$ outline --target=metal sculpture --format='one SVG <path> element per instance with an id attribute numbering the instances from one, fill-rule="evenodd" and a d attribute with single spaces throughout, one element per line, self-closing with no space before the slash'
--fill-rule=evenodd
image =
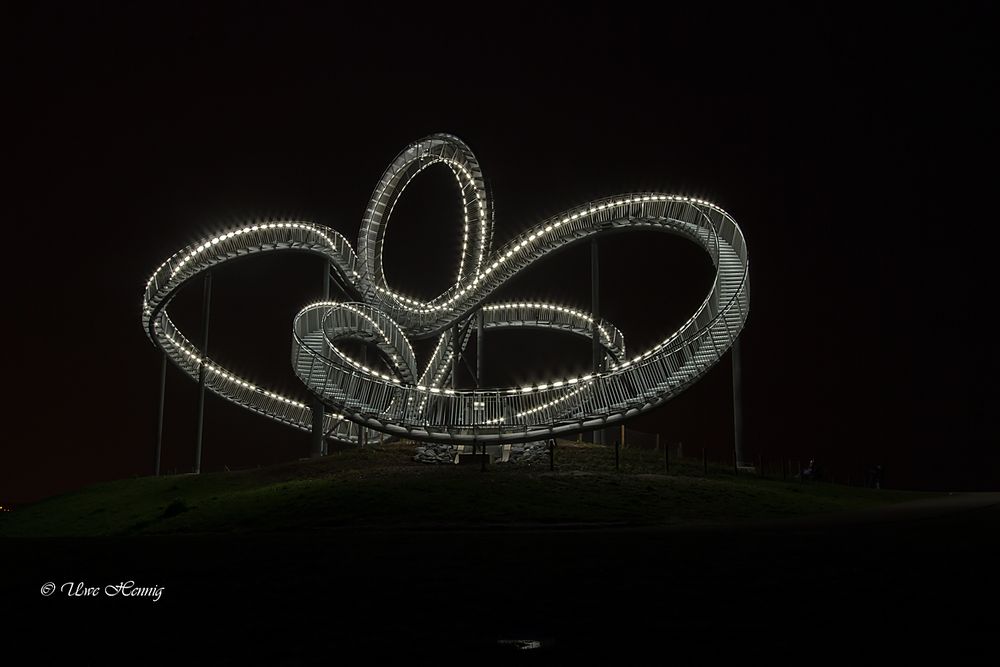
<path id="1" fill-rule="evenodd" d="M 188 246 L 161 264 L 147 282 L 142 304 L 142 323 L 148 337 L 179 368 L 215 394 L 269 418 L 338 441 L 356 443 L 376 432 L 424 441 L 482 445 L 530 441 L 603 428 L 652 409 L 680 393 L 710 369 L 735 342 L 746 321 L 749 306 L 747 249 L 741 230 L 730 215 L 713 203 L 690 197 L 649 192 L 603 197 L 542 221 L 492 251 L 493 213 L 479 164 L 469 147 L 455 136 L 438 133 L 409 145 L 388 166 L 374 191 L 362 222 L 357 251 L 336 230 L 299 220 L 256 221 Z M 690 318 L 676 331 L 648 350 L 626 355 L 624 337 L 614 325 L 590 312 L 534 301 L 491 303 L 490 296 L 504 283 L 551 252 L 576 243 L 591 242 L 601 234 L 635 229 L 657 230 L 685 237 L 705 249 L 717 270 L 708 294 Z M 304 307 L 293 320 L 291 360 L 296 374 L 313 397 L 310 405 L 245 380 L 207 356 L 207 314 L 202 346 L 195 345 L 177 329 L 167 313 L 167 305 L 183 286 L 221 264 L 250 254 L 291 251 L 309 252 L 329 262 L 324 272 L 348 295 L 349 301 L 321 301 Z M 463 240 L 454 286 L 427 302 L 401 294 L 388 285 L 381 260 L 386 226 L 403 190 L 424 169 L 438 162 L 449 166 L 458 183 L 463 209 Z M 473 333 L 477 331 L 481 363 L 483 331 L 515 326 L 550 329 L 594 339 L 595 372 L 575 377 L 557 377 L 529 386 L 461 390 L 449 385 Z M 350 357 L 337 345 L 346 339 L 374 344 L 390 372 Z M 437 346 L 425 368 L 419 369 L 410 341 L 437 337 Z"/>

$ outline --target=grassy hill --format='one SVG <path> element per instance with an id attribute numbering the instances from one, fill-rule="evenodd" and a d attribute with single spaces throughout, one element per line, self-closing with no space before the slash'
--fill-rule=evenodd
<path id="1" fill-rule="evenodd" d="M 705 477 L 700 460 L 672 461 L 669 475 L 663 473 L 662 460 L 652 452 L 625 451 L 622 472 L 615 472 L 612 452 L 607 447 L 561 442 L 557 448 L 555 473 L 544 466 L 495 465 L 483 474 L 477 466 L 431 466 L 413 462 L 414 443 L 338 451 L 325 458 L 242 471 L 130 479 L 101 484 L 45 500 L 0 515 L 0 537 L 24 537 L 306 531 L 346 527 L 474 527 L 511 525 L 596 524 L 656 525 L 725 522 L 759 518 L 772 518 L 856 509 L 926 497 L 925 493 L 869 490 L 828 484 L 762 479 L 748 475 L 733 476 L 731 469 L 711 468 Z"/>

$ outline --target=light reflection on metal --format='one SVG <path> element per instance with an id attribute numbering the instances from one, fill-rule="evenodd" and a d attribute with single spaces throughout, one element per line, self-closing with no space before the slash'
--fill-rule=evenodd
<path id="1" fill-rule="evenodd" d="M 357 254 L 346 239 L 331 228 L 296 220 L 257 221 L 195 243 L 167 259 L 150 277 L 143 297 L 142 322 L 147 335 L 179 367 L 195 380 L 204 361 L 207 388 L 217 394 L 253 411 L 305 431 L 313 428 L 310 405 L 254 384 L 207 358 L 179 331 L 167 314 L 167 305 L 182 286 L 218 264 L 251 254 L 302 250 L 329 260 L 333 276 L 353 302 L 320 301 L 304 307 L 293 320 L 292 365 L 307 389 L 330 409 L 323 422 L 327 438 L 358 443 L 360 428 L 421 440 L 466 444 L 528 441 L 592 430 L 617 423 L 661 405 L 700 378 L 732 346 L 745 324 L 749 307 L 748 256 L 743 234 L 731 216 L 715 204 L 697 198 L 650 192 L 628 194 L 596 200 L 535 224 L 492 253 L 493 211 L 475 155 L 459 138 L 439 133 L 411 144 L 398 155 L 379 180 L 362 221 Z M 627 356 L 623 334 L 611 323 L 576 308 L 533 301 L 489 303 L 490 296 L 508 280 L 553 251 L 612 231 L 655 230 L 685 237 L 705 249 L 717 270 L 705 300 L 679 329 L 649 349 Z M 398 197 L 417 174 L 434 163 L 445 163 L 457 177 L 463 203 L 463 246 L 455 284 L 433 300 L 425 301 L 399 293 L 387 284 L 381 259 L 385 229 Z M 596 327 L 605 362 L 601 372 L 574 377 L 555 377 L 528 387 L 455 389 L 450 386 L 454 355 L 466 347 L 476 327 L 461 325 L 481 311 L 484 329 L 518 327 L 551 329 L 592 338 Z M 375 344 L 390 373 L 349 357 L 336 346 L 342 340 L 362 341 Z M 409 341 L 437 337 L 438 343 L 426 367 L 420 372 Z"/>

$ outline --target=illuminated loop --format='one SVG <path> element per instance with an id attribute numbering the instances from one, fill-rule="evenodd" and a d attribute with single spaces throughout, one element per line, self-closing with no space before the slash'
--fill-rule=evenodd
<path id="1" fill-rule="evenodd" d="M 520 442 L 595 429 L 625 420 L 660 405 L 688 387 L 720 360 L 744 327 L 749 309 L 748 256 L 743 234 L 733 218 L 717 205 L 700 199 L 654 192 L 632 193 L 596 200 L 537 223 L 493 251 L 491 208 L 478 162 L 467 145 L 455 137 L 439 133 L 410 145 L 395 158 L 378 183 L 362 222 L 357 255 L 341 234 L 322 226 L 295 220 L 258 221 L 208 238 L 179 251 L 157 268 L 145 287 L 141 317 L 147 336 L 193 379 L 204 363 L 207 387 L 214 393 L 258 413 L 303 430 L 311 430 L 312 414 L 308 404 L 265 388 L 206 357 L 177 328 L 167 314 L 167 306 L 182 286 L 216 265 L 251 254 L 282 251 L 307 252 L 329 260 L 333 276 L 351 301 L 314 303 L 300 310 L 293 322 L 292 365 L 305 387 L 327 406 L 323 429 L 329 438 L 356 443 L 361 428 L 422 440 L 463 444 Z M 651 229 L 685 237 L 707 251 L 717 272 L 705 299 L 682 326 L 651 348 L 627 356 L 622 333 L 610 323 L 574 308 L 532 301 L 489 303 L 489 297 L 505 282 L 550 253 L 606 232 Z M 387 222 L 404 189 L 421 170 L 442 161 L 456 176 L 463 204 L 463 245 L 454 284 L 433 300 L 420 300 L 395 291 L 386 283 L 381 256 Z M 605 352 L 603 371 L 574 377 L 554 377 L 531 386 L 462 390 L 448 389 L 453 357 L 466 347 L 475 327 L 464 325 L 480 310 L 489 329 L 521 327 L 556 330 L 597 339 Z M 374 344 L 390 373 L 350 357 L 337 346 L 344 339 Z M 420 372 L 409 341 L 433 337 L 439 340 L 426 366 Z"/>

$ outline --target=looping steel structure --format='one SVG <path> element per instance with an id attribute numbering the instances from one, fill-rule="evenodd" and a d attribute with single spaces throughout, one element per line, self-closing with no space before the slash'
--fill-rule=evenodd
<path id="1" fill-rule="evenodd" d="M 627 194 L 595 200 L 535 224 L 496 250 L 491 250 L 493 231 L 492 207 L 478 162 L 466 143 L 448 134 L 436 134 L 409 145 L 395 158 L 379 180 L 362 221 L 356 254 L 348 241 L 332 229 L 299 220 L 273 220 L 251 223 L 186 247 L 159 266 L 147 282 L 142 305 L 142 323 L 148 337 L 180 369 L 218 395 L 262 415 L 304 430 L 313 430 L 315 401 L 310 406 L 247 381 L 207 356 L 175 327 L 166 308 L 183 286 L 219 264 L 256 253 L 294 251 L 313 253 L 329 262 L 330 276 L 349 297 L 349 302 L 320 301 L 304 307 L 293 320 L 291 360 L 296 374 L 326 409 L 322 422 L 324 436 L 345 442 L 359 442 L 366 429 L 423 441 L 490 444 L 523 442 L 602 428 L 648 411 L 680 393 L 710 369 L 735 342 L 746 321 L 749 306 L 748 259 L 744 236 L 733 218 L 720 207 L 700 199 L 650 192 Z M 587 312 L 540 302 L 493 303 L 489 298 L 501 285 L 549 253 L 612 231 L 657 230 L 689 239 L 707 252 L 717 270 L 711 287 L 698 308 L 679 329 L 648 350 L 626 355 L 624 336 L 614 325 Z M 453 286 L 426 302 L 405 296 L 388 285 L 381 260 L 385 233 L 393 208 L 414 176 L 439 161 L 452 170 L 458 184 L 464 212 L 463 242 Z M 513 327 L 545 328 L 597 339 L 604 358 L 600 371 L 581 376 L 556 378 L 530 386 L 458 390 L 446 386 L 474 331 L 477 318 L 480 330 Z M 361 360 L 352 359 L 337 346 L 346 339 L 374 344 L 390 372 L 384 373 Z M 439 342 L 426 366 L 420 371 L 410 341 L 435 337 Z"/>

